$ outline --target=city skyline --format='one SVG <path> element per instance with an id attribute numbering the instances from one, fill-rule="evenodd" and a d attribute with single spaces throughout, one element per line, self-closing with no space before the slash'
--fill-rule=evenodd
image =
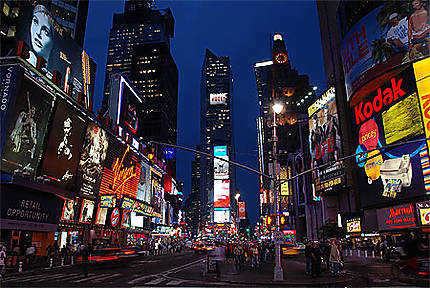
<path id="1" fill-rule="evenodd" d="M 292 66 L 302 74 L 309 74 L 311 85 L 318 86 L 317 96 L 325 89 L 325 78 L 323 72 L 321 45 L 316 5 L 313 1 L 300 2 L 292 1 L 270 2 L 244 2 L 240 1 L 215 3 L 208 1 L 157 1 L 157 9 L 170 8 L 175 20 L 174 36 L 171 40 L 171 51 L 179 71 L 178 128 L 178 144 L 192 148 L 199 144 L 199 125 L 200 109 L 200 76 L 206 47 L 218 55 L 231 57 L 233 77 L 234 104 L 233 119 L 236 144 L 236 161 L 256 169 L 258 168 L 256 119 L 258 115 L 258 98 L 253 67 L 254 63 L 271 59 L 270 43 L 273 33 L 281 33 L 284 37 Z M 94 108 L 100 107 L 103 93 L 104 73 L 109 33 L 112 22 L 113 13 L 122 13 L 124 9 L 124 1 L 94 1 L 90 3 L 85 43 L 84 48 L 97 64 L 95 98 Z M 237 172 L 237 186 L 247 204 L 247 210 L 254 225 L 258 220 L 257 216 L 259 208 L 258 176 L 239 168 Z M 194 155 L 186 151 L 177 151 L 177 179 L 184 182 L 184 199 L 186 199 L 191 189 L 189 173 Z M 288 10 L 289 17 L 282 16 Z M 246 106 L 247 110 L 239 108 Z M 306 19 L 301 15 L 307 15 Z M 265 21 L 255 21 L 260 19 Z"/>

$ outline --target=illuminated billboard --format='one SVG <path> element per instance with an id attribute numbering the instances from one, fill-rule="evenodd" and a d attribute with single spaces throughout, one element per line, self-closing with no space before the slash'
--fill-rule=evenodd
<path id="1" fill-rule="evenodd" d="M 100 207 L 100 203 L 99 205 L 96 218 L 95 224 L 98 225 L 105 225 L 105 221 L 106 222 L 108 208 L 104 208 Z"/>
<path id="2" fill-rule="evenodd" d="M 215 209 L 214 212 L 214 222 L 217 223 L 229 223 L 230 221 L 230 210 L 228 209 L 219 209 L 221 210 Z"/>
<path id="3" fill-rule="evenodd" d="M 227 104 L 227 93 L 210 93 L 210 105 L 216 105 L 223 104 Z"/>
<path id="4" fill-rule="evenodd" d="M 230 207 L 230 181 L 228 180 L 214 180 L 214 207 L 217 208 L 226 207 Z"/>
<path id="5" fill-rule="evenodd" d="M 160 182 L 159 178 L 154 175 L 154 173 L 151 173 L 151 194 L 152 200 L 151 204 L 154 208 L 154 212 L 161 213 L 162 203 L 164 196 Z"/>
<path id="6" fill-rule="evenodd" d="M 150 170 L 150 166 L 146 163 L 143 160 L 141 164 L 141 169 L 139 182 L 138 189 L 136 197 L 136 199 L 144 201 L 148 203 L 151 203 L 151 185 Z"/>
<path id="7" fill-rule="evenodd" d="M 62 213 L 61 220 L 70 221 L 74 221 L 77 210 L 77 206 L 78 202 L 74 200 L 70 199 L 65 199 Z"/>
<path id="8" fill-rule="evenodd" d="M 54 95 L 49 92 L 38 85 L 25 75 L 21 82 L 21 87 L 17 96 L 14 107 L 10 106 L 8 108 L 11 114 L 8 128 L 2 132 L 2 136 L 5 137 L 2 152 L 1 170 L 6 173 L 14 174 L 15 169 L 21 173 L 34 176 L 39 164 L 47 130 L 49 120 L 53 109 L 54 99 Z"/>
<path id="9" fill-rule="evenodd" d="M 245 202 L 243 201 L 239 201 L 238 204 L 238 211 L 239 219 L 246 219 L 246 213 Z"/>
<path id="10" fill-rule="evenodd" d="M 110 83 L 110 91 L 109 108 L 108 112 L 114 123 L 119 126 L 134 134 L 136 134 L 139 129 L 140 121 L 140 107 L 143 101 L 129 80 L 123 75 L 117 73 L 111 74 Z"/>
<path id="11" fill-rule="evenodd" d="M 336 99 L 335 88 L 331 87 L 326 91 L 308 108 L 309 124 L 309 144 L 311 156 L 311 169 L 337 160 L 342 156 L 342 147 L 340 135 L 340 127 Z M 332 190 L 337 190 L 345 185 L 344 170 L 342 163 L 337 162 L 325 168 L 312 171 L 312 184 L 314 188 L 316 196 L 318 196 Z"/>
<path id="12" fill-rule="evenodd" d="M 109 142 L 109 137 L 106 131 L 93 122 L 89 122 L 82 148 L 77 175 L 77 184 L 79 192 L 83 195 L 89 196 L 93 196 L 98 192 L 103 170 L 103 165 L 105 160 Z"/>
<path id="13" fill-rule="evenodd" d="M 82 203 L 80 216 L 79 218 L 79 222 L 84 223 L 91 224 L 93 214 L 94 206 L 94 201 L 83 199 Z"/>
<path id="14" fill-rule="evenodd" d="M 135 153 L 131 151 L 130 146 L 124 144 L 114 137 L 110 137 L 109 142 L 108 149 L 104 163 L 102 178 L 100 186 L 100 194 L 116 194 L 118 199 L 124 195 L 136 198 L 140 176 L 141 166 L 141 161 Z"/>
<path id="15" fill-rule="evenodd" d="M 131 211 L 133 208 L 136 200 L 130 198 L 125 196 L 123 196 L 121 207 L 122 209 Z"/>
<path id="16" fill-rule="evenodd" d="M 417 211 L 418 218 L 420 219 L 421 226 L 430 226 L 430 201 L 426 201 L 424 202 L 416 203 Z"/>
<path id="17" fill-rule="evenodd" d="M 111 208 L 116 207 L 116 195 L 101 195 L 100 198 L 100 207 L 103 208 Z"/>
<path id="18" fill-rule="evenodd" d="M 341 42 L 341 55 L 344 73 L 347 93 L 347 99 L 350 99 L 357 89 L 364 84 L 375 77 L 384 73 L 394 67 L 429 55 L 428 42 L 429 33 L 428 14 L 428 8 L 423 7 L 424 1 L 416 1 L 415 5 L 411 4 L 415 1 L 389 1 L 373 10 L 356 23 L 343 38 Z"/>
<path id="19" fill-rule="evenodd" d="M 379 86 L 367 87 L 368 95 L 362 95 L 362 100 L 351 108 L 353 131 L 357 147 L 356 152 L 361 154 L 356 155 L 357 175 L 363 208 L 383 204 L 389 204 L 399 200 L 422 196 L 426 194 L 424 184 L 430 181 L 429 176 L 426 172 L 428 160 L 428 148 L 425 141 L 410 142 L 402 145 L 396 145 L 385 149 L 380 147 L 390 144 L 395 144 L 417 139 L 425 138 L 420 109 L 419 93 L 417 93 L 417 83 L 414 76 L 415 71 L 411 64 L 381 76 L 377 79 Z M 428 81 L 426 76 L 422 81 Z M 426 73 L 430 74 L 428 68 Z"/>
<path id="20" fill-rule="evenodd" d="M 378 226 L 379 230 L 405 229 L 417 226 L 417 220 L 415 216 L 415 210 L 414 205 L 410 204 L 404 204 L 402 205 L 379 209 L 377 209 Z"/>
<path id="21" fill-rule="evenodd" d="M 59 97 L 53 121 L 51 125 L 45 154 L 43 159 L 41 172 L 40 174 L 49 179 L 49 184 L 66 189 L 70 191 L 76 191 L 75 183 L 76 177 L 76 173 L 80 156 L 81 149 L 87 126 L 86 121 L 81 113 L 77 111 L 74 107 Z"/>
<path id="22" fill-rule="evenodd" d="M 95 74 L 96 66 L 94 62 L 87 54 L 56 21 L 45 6 L 37 3 L 39 1 L 21 1 L 15 36 L 14 50 L 18 51 L 18 42 L 23 41 L 28 45 L 29 49 L 27 62 L 36 67 L 39 55 L 46 60 L 46 68 L 42 68 L 48 77 L 52 79 L 54 71 L 58 71 L 61 75 L 61 80 L 59 88 L 66 92 L 71 94 L 77 100 L 80 91 L 86 96 L 83 99 L 83 105 L 88 108 L 93 97 Z"/>
<path id="23" fill-rule="evenodd" d="M 347 233 L 357 233 L 361 232 L 361 222 L 359 218 L 355 218 L 353 219 L 348 219 L 346 222 L 347 229 Z"/>

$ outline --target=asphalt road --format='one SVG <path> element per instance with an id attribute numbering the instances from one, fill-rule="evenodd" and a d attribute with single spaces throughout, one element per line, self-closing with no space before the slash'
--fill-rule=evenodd
<path id="1" fill-rule="evenodd" d="M 130 259 L 121 263 L 97 265 L 89 265 L 89 272 L 88 277 L 84 277 L 81 269 L 77 266 L 50 268 L 44 268 L 34 271 L 17 275 L 6 275 L 6 277 L 1 283 L 0 287 L 125 287 L 148 286 L 170 286 L 174 287 L 195 286 L 228 286 L 228 284 L 220 282 L 214 283 L 208 283 L 206 279 L 184 280 L 173 276 L 180 275 L 180 272 L 194 266 L 203 266 L 202 260 L 206 257 L 203 255 L 197 255 L 188 251 L 182 253 L 173 255 L 153 256 Z"/>

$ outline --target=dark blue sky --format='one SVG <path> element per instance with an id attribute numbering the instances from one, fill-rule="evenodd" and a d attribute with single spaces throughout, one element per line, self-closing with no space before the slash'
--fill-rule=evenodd
<path id="1" fill-rule="evenodd" d="M 254 62 L 269 60 L 271 56 L 270 43 L 272 33 L 281 33 L 285 41 L 292 67 L 298 70 L 300 74 L 307 74 L 310 78 L 310 84 L 318 86 L 317 96 L 326 88 L 323 66 L 321 43 L 316 5 L 315 1 L 278 1 L 272 2 L 260 1 L 157 1 L 157 8 L 171 8 L 175 21 L 175 33 L 171 43 L 171 50 L 179 71 L 178 130 L 178 144 L 189 147 L 199 144 L 200 98 L 200 76 L 206 47 L 218 56 L 230 56 L 234 78 L 233 113 L 236 161 L 258 170 L 256 119 L 259 113 L 256 84 L 253 67 Z M 85 49 L 97 64 L 96 84 L 94 110 L 100 109 L 103 90 L 109 33 L 112 23 L 113 13 L 123 13 L 124 1 L 90 1 L 85 43 Z M 259 211 L 259 197 L 258 176 L 237 167 L 237 185 L 247 206 L 247 211 L 253 225 L 258 221 Z M 190 192 L 191 162 L 195 157 L 191 152 L 177 151 L 177 179 L 184 182 L 184 191 L 185 199 Z"/>

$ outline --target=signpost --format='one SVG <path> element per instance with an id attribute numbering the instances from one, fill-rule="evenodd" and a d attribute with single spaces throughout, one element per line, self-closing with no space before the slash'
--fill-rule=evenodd
<path id="1" fill-rule="evenodd" d="M 275 244 L 283 244 L 284 242 L 284 236 L 282 232 L 280 231 L 276 231 L 274 232 L 273 233 L 273 239 Z"/>

